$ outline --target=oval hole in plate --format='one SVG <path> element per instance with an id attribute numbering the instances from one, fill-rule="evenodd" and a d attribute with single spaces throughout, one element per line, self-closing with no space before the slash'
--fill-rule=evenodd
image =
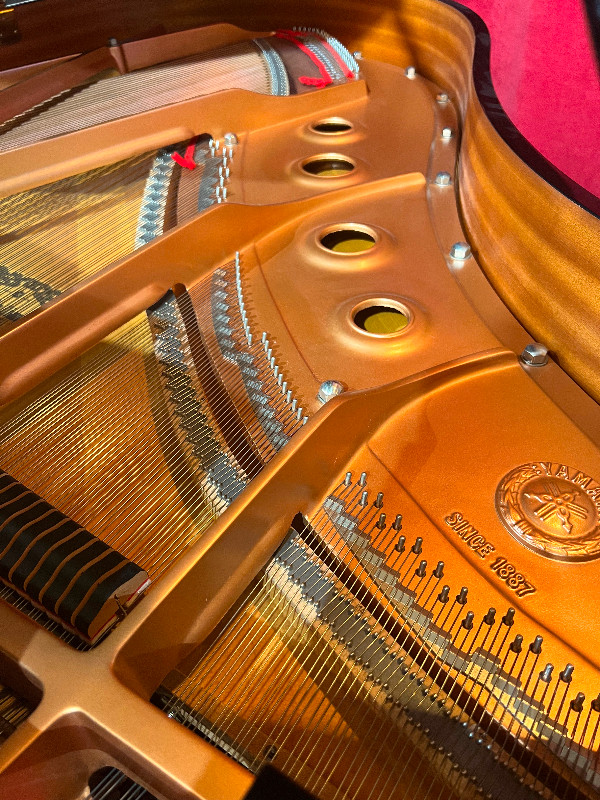
<path id="1" fill-rule="evenodd" d="M 342 156 L 334 155 L 324 155 L 322 156 L 317 156 L 308 160 L 303 163 L 302 167 L 305 172 L 310 175 L 322 178 L 332 178 L 345 176 L 354 170 L 354 164 L 350 161 Z"/>
<path id="2" fill-rule="evenodd" d="M 351 123 L 341 118 L 331 118 L 329 119 L 324 119 L 312 124 L 311 130 L 319 134 L 328 135 L 340 135 L 351 131 L 353 127 Z"/>
<path id="3" fill-rule="evenodd" d="M 329 232 L 322 236 L 319 241 L 323 247 L 335 253 L 350 254 L 366 252 L 372 248 L 376 242 L 376 237 L 367 231 L 348 227 L 349 228 L 340 228 Z"/>
<path id="4" fill-rule="evenodd" d="M 394 305 L 385 303 L 385 301 L 374 301 L 373 304 L 362 304 L 359 308 L 354 311 L 352 318 L 355 325 L 364 332 L 374 335 L 383 336 L 391 336 L 401 331 L 408 325 L 409 319 L 408 314 Z"/>

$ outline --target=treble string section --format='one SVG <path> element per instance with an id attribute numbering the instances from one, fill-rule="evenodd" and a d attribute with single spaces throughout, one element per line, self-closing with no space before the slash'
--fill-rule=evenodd
<path id="1" fill-rule="evenodd" d="M 382 679 L 376 676 L 382 667 L 382 660 L 381 655 L 384 657 L 389 654 L 389 649 L 385 648 L 382 654 L 377 653 L 377 647 L 371 649 L 371 659 L 380 656 L 378 661 L 370 661 L 366 662 L 365 669 L 370 670 L 366 675 L 367 680 L 373 682 L 374 687 L 379 687 L 382 683 Z M 402 569 L 409 563 L 408 569 L 405 571 L 405 575 L 413 572 L 413 568 L 417 558 L 420 554 L 422 543 L 418 536 L 416 542 L 411 549 L 409 554 L 405 556 L 400 567 Z M 425 562 L 421 560 L 416 570 L 414 570 L 414 576 L 420 580 L 424 577 L 423 571 Z M 422 587 L 421 591 L 417 596 L 421 602 L 427 590 L 428 580 Z M 400 537 L 398 544 L 398 550 L 404 553 L 404 537 Z M 382 518 L 382 514 L 377 521 L 377 528 L 381 529 L 384 527 Z M 392 778 L 394 770 L 392 765 L 388 772 L 388 784 Z M 391 530 L 396 530 L 399 526 L 399 521 L 397 517 Z M 375 620 L 382 615 L 376 613 L 374 609 L 370 612 Z M 393 674 L 397 669 L 392 668 L 392 670 L 386 677 L 393 679 Z M 381 494 L 378 495 L 374 505 L 380 506 L 380 502 Z M 384 701 L 387 702 L 394 699 L 387 694 Z M 438 565 L 436 578 L 440 578 L 440 565 Z M 401 674 L 406 675 L 408 668 L 404 666 Z M 393 760 L 395 761 L 397 757 L 402 751 L 394 753 Z M 385 691 L 389 690 L 389 684 L 383 684 Z M 367 563 L 372 563 L 372 553 L 371 553 Z M 377 640 L 376 634 L 371 634 L 372 639 Z M 370 589 L 368 579 L 364 584 Z M 376 696 L 381 690 L 375 688 Z M 359 657 L 356 662 L 360 664 L 361 659 Z M 364 492 L 361 499 L 364 503 Z M 408 792 L 411 786 L 406 786 Z M 431 597 L 431 589 L 428 596 Z M 399 791 L 397 786 L 395 792 Z M 394 657 L 394 653 L 391 653 L 392 657 Z M 406 583 L 410 583 L 410 580 Z"/>
<path id="2" fill-rule="evenodd" d="M 203 647 L 194 667 L 175 674 L 160 690 L 154 699 L 169 715 L 199 733 L 253 772 L 268 761 L 314 794 L 328 798 L 427 798 L 488 796 L 500 800 L 525 800 L 538 794 L 532 770 L 538 770 L 541 758 L 527 736 L 534 728 L 521 725 L 524 711 L 541 723 L 552 669 L 540 669 L 541 639 L 533 641 L 525 654 L 520 634 L 513 638 L 514 608 L 499 616 L 492 607 L 479 621 L 468 607 L 468 587 L 453 592 L 443 583 L 445 564 L 428 567 L 425 540 L 417 535 L 410 546 L 401 515 L 386 517 L 382 492 L 370 493 L 364 472 L 354 483 L 349 472 L 310 520 L 297 516 L 288 538 L 223 625 Z M 547 794 L 554 780 L 557 798 L 567 782 L 556 780 L 562 764 L 541 771 L 538 779 Z M 590 726 L 589 717 L 571 725 L 572 736 Z M 570 716 L 582 714 L 580 695 L 569 706 Z M 548 713 L 560 696 L 553 691 Z M 517 699 L 511 710 L 506 699 Z"/>
<path id="3" fill-rule="evenodd" d="M 114 767 L 106 767 L 96 770 L 90 777 L 87 788 L 81 800 L 156 800 L 155 796 Z"/>
<path id="4" fill-rule="evenodd" d="M 15 693 L 9 688 L 0 683 L 0 743 L 6 740 L 16 729 L 32 712 L 34 705 Z"/>
<path id="5" fill-rule="evenodd" d="M 354 736 L 352 725 L 363 725 L 365 681 L 360 671 L 349 671 L 343 648 L 315 605 L 314 593 L 322 595 L 318 605 L 329 604 L 332 617 L 341 617 L 348 598 L 338 596 L 339 590 L 322 571 L 323 565 L 315 550 L 328 551 L 338 535 L 326 513 L 323 519 L 314 519 L 291 538 L 267 569 L 264 581 L 270 578 L 267 595 L 264 585 L 250 596 L 255 609 L 262 593 L 266 609 L 272 614 L 270 627 L 287 643 L 284 651 L 274 645 L 267 630 L 256 636 L 257 620 L 248 627 L 248 618 L 242 614 L 230 623 L 222 639 L 218 639 L 212 652 L 200 663 L 181 693 L 196 715 L 205 721 L 215 719 L 213 730 L 218 731 L 220 739 L 234 742 L 223 749 L 231 754 L 242 751 L 247 761 L 250 747 L 253 754 L 260 752 L 301 783 L 312 785 L 309 778 L 320 775 L 311 763 L 308 776 L 306 764 L 316 754 L 317 765 L 322 755 L 323 782 L 331 791 L 334 784 L 343 785 L 344 796 L 361 796 L 348 791 L 348 782 L 361 785 L 360 777 L 344 777 L 339 773 L 327 776 L 327 769 L 334 761 L 352 763 L 354 750 L 347 750 L 347 739 Z M 241 670 L 238 659 L 233 672 L 227 643 L 237 630 L 239 634 L 232 646 L 240 660 L 240 641 L 244 641 L 249 653 L 262 652 L 261 666 L 266 667 L 267 649 L 274 659 L 270 679 L 257 665 L 247 664 Z M 350 511 L 358 510 L 359 519 L 368 526 L 381 520 L 380 512 L 365 502 L 363 485 L 350 488 L 344 484 L 342 491 L 352 498 Z M 302 538 L 313 537 L 316 528 L 326 543 L 308 551 Z M 333 699 L 340 702 L 350 722 L 340 718 Z M 362 751 L 370 749 L 367 735 L 358 744 Z M 216 677 L 218 685 L 206 687 L 211 675 Z M 284 699 L 285 687 L 294 687 L 289 698 Z M 226 707 L 217 718 L 214 712 L 222 703 Z M 389 780 L 379 772 L 378 783 Z M 381 724 L 382 718 L 375 705 L 376 716 Z M 270 643 L 270 649 L 265 646 L 264 636 Z M 370 782 L 374 778 L 367 767 Z M 366 641 L 356 646 L 364 648 Z"/>

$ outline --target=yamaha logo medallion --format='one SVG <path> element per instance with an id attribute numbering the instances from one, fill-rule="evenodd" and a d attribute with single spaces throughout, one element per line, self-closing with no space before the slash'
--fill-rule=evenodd
<path id="1" fill-rule="evenodd" d="M 531 549 L 548 557 L 568 561 L 581 561 L 600 557 L 600 486 L 597 481 L 579 470 L 564 465 L 546 462 L 524 464 L 507 474 L 496 490 L 496 507 L 502 521 L 512 535 Z"/>

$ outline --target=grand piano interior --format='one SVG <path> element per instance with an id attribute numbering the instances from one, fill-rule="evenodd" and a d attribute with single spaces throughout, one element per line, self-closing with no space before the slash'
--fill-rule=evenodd
<path id="1" fill-rule="evenodd" d="M 319 4 L 207 3 L 197 26 L 0 72 L 0 795 L 5 800 L 234 800 L 275 797 L 363 800 L 465 798 L 576 800 L 600 796 L 600 632 L 597 622 L 600 545 L 600 333 L 599 317 L 600 202 L 559 173 L 522 140 L 500 109 L 489 81 L 486 31 L 477 17 L 453 2 L 377 0 L 373 3 L 326 1 Z"/>

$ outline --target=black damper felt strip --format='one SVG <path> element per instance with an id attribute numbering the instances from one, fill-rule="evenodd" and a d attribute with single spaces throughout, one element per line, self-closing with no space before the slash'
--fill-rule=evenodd
<path id="1" fill-rule="evenodd" d="M 58 607 L 57 612 L 61 618 L 69 621 L 89 590 L 100 580 L 104 574 L 126 562 L 125 558 L 117 552 L 112 550 L 106 550 L 105 554 L 99 560 L 87 567 L 78 577 Z"/>
<path id="2" fill-rule="evenodd" d="M 143 570 L 10 476 L 0 469 L 0 553 L 7 550 L 0 559 L 0 577 L 27 597 L 64 621 L 66 625 L 71 626 L 71 619 L 80 605 L 85 603 L 78 617 L 84 627 L 78 631 L 85 635 L 106 602 L 125 583 L 139 575 L 142 584 L 145 574 Z M 91 596 L 83 602 L 89 592 Z"/>
<path id="3" fill-rule="evenodd" d="M 37 539 L 22 561 L 13 572 L 10 578 L 11 583 L 18 588 L 23 588 L 26 581 L 38 566 L 50 548 L 61 541 L 70 534 L 81 528 L 71 520 L 66 518 L 55 509 L 46 516 L 29 527 L 26 532 L 27 536 L 21 535 L 21 539 L 28 538 L 29 543 Z M 53 529 L 48 531 L 49 527 Z"/>
<path id="4" fill-rule="evenodd" d="M 36 601 L 53 573 L 69 556 L 72 552 L 84 546 L 90 542 L 91 535 L 85 529 L 80 529 L 80 532 L 70 539 L 57 547 L 45 558 L 42 564 L 27 586 L 27 594 Z M 45 600 L 43 602 L 45 606 Z"/>
<path id="5" fill-rule="evenodd" d="M 2 493 L 6 487 L 12 483 L 15 483 L 15 481 L 9 474 L 5 473 L 0 470 L 0 504 L 2 501 Z"/>
<path id="6" fill-rule="evenodd" d="M 74 622 L 74 626 L 77 630 L 84 631 L 89 631 L 90 626 L 102 607 L 109 598 L 114 596 L 120 586 L 133 578 L 143 571 L 137 565 L 132 562 L 126 562 L 122 568 L 108 577 L 98 585 L 78 614 Z"/>
<path id="7" fill-rule="evenodd" d="M 0 568 L 4 577 L 8 576 L 8 573 L 21 557 L 30 543 L 42 532 L 58 522 L 62 516 L 59 512 L 55 512 L 57 518 L 51 523 L 46 522 L 47 518 L 39 519 L 45 512 L 52 509 L 46 504 L 41 503 L 21 512 L 7 524 L 0 535 L 2 539 L 5 530 L 7 534 L 7 540 L 13 539 L 8 550 L 4 554 L 0 561 Z M 62 532 L 63 539 L 67 532 Z M 70 523 L 77 529 L 75 523 Z M 30 497 L 36 498 L 32 494 Z"/>
<path id="8" fill-rule="evenodd" d="M 28 508 L 39 497 L 28 490 L 22 484 L 16 483 L 0 494 L 0 529 L 9 517 L 19 508 Z"/>
<path id="9" fill-rule="evenodd" d="M 99 540 L 94 540 L 92 536 L 86 531 L 89 543 L 82 551 L 67 559 L 54 578 L 47 591 L 43 593 L 42 602 L 45 607 L 52 609 L 53 613 L 58 613 L 56 605 L 74 577 L 80 571 L 84 569 L 89 562 L 103 555 L 106 550 L 106 545 Z"/>

